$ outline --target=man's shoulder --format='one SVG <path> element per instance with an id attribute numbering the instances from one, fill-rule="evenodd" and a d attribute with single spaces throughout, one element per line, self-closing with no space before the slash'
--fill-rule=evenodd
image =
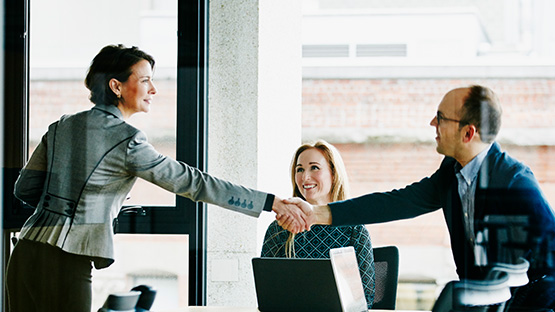
<path id="1" fill-rule="evenodd" d="M 485 166 L 481 167 L 487 171 L 489 176 L 491 176 L 489 184 L 497 185 L 501 184 L 504 185 L 508 183 L 510 185 L 524 187 L 537 187 L 537 181 L 533 173 L 529 167 L 517 159 L 508 154 L 505 150 L 489 154 Z"/>
<path id="2" fill-rule="evenodd" d="M 506 151 L 497 151 L 489 155 L 488 162 L 493 169 L 499 171 L 511 172 L 516 173 L 522 171 L 528 171 L 529 167 L 517 159 L 508 154 Z"/>

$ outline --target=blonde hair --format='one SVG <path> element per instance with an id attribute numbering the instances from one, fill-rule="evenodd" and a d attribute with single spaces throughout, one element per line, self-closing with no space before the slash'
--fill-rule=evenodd
<path id="1" fill-rule="evenodd" d="M 337 149 L 329 143 L 323 140 L 318 140 L 312 143 L 306 143 L 300 146 L 295 153 L 291 163 L 291 180 L 293 188 L 293 196 L 306 200 L 300 191 L 295 181 L 297 161 L 301 153 L 309 149 L 316 149 L 320 151 L 328 162 L 332 177 L 332 183 L 330 191 L 331 197 L 330 195 L 331 202 L 333 202 L 347 199 L 349 195 L 349 187 L 348 178 L 343 160 Z M 285 253 L 288 258 L 295 257 L 294 242 L 295 234 L 289 232 L 289 236 L 285 244 Z"/>

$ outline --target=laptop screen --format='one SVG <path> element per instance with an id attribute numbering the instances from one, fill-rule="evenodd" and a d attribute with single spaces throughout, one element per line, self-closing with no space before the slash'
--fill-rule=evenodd
<path id="1" fill-rule="evenodd" d="M 302 259 L 280 258 L 253 258 L 252 261 L 256 292 L 259 310 L 263 312 L 304 312 L 308 311 L 329 312 L 341 312 L 341 305 L 330 261 L 329 259 Z"/>
<path id="2" fill-rule="evenodd" d="M 358 312 L 367 311 L 367 303 L 365 297 L 357 262 L 354 248 L 351 246 L 347 247 L 330 249 L 330 258 L 343 312 Z"/>

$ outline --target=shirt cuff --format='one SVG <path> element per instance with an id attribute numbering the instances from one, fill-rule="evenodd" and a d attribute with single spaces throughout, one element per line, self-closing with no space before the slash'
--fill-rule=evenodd
<path id="1" fill-rule="evenodd" d="M 264 205 L 263 211 L 266 211 L 271 212 L 272 210 L 273 202 L 275 198 L 275 195 L 271 194 L 268 194 L 267 198 Z"/>

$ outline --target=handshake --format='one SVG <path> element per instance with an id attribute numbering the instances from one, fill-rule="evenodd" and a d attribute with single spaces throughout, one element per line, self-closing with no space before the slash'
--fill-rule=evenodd
<path id="1" fill-rule="evenodd" d="M 310 230 L 311 226 L 315 224 L 322 224 L 327 225 L 331 224 L 331 212 L 328 205 L 312 205 L 300 198 L 291 198 L 282 200 L 281 198 L 275 197 L 272 209 L 276 214 L 276 219 L 279 225 L 285 229 L 295 234 L 305 231 Z"/>

